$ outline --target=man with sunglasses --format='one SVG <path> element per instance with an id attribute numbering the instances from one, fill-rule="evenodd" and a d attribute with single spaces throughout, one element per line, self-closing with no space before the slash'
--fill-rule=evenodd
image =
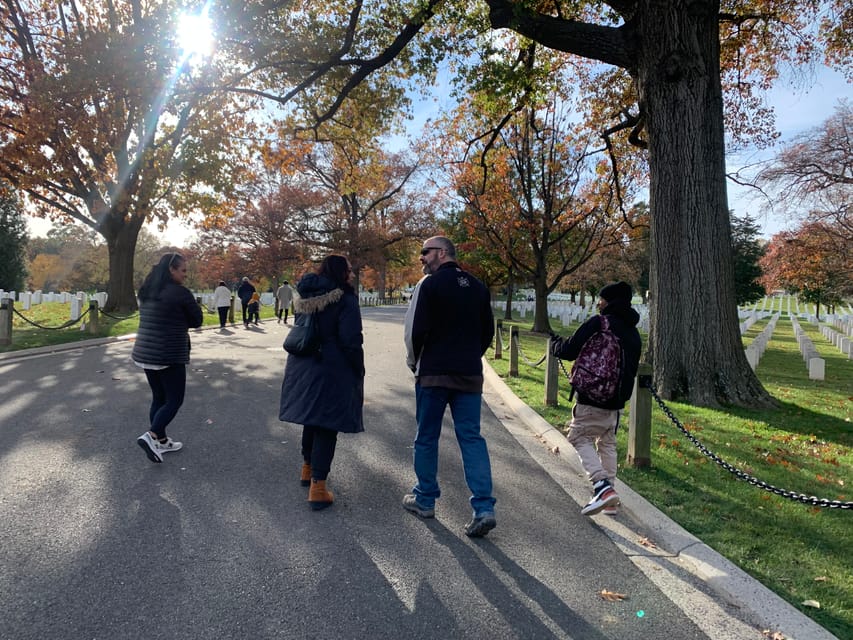
<path id="1" fill-rule="evenodd" d="M 495 336 L 489 291 L 481 282 L 457 264 L 455 247 L 447 237 L 434 236 L 424 242 L 420 258 L 425 276 L 415 289 L 406 319 L 405 338 L 407 345 L 407 361 L 416 378 L 416 418 L 418 427 L 414 445 L 414 468 L 417 480 L 412 492 L 403 497 L 403 508 L 423 518 L 433 518 L 435 503 L 440 494 L 437 478 L 439 436 L 446 407 L 450 406 L 456 435 L 461 451 L 466 482 L 472 494 L 470 501 L 474 516 L 464 529 L 469 537 L 483 537 L 496 526 L 490 460 L 486 443 L 480 432 L 483 375 L 481 358 Z"/>

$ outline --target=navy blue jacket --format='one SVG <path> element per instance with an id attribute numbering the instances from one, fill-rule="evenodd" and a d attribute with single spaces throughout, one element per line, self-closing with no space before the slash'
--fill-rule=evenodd
<path id="1" fill-rule="evenodd" d="M 446 262 L 420 283 L 412 324 L 412 340 L 413 352 L 418 361 L 418 376 L 473 376 L 482 375 L 482 358 L 494 336 L 494 321 L 491 308 L 489 291 L 478 279 L 463 270 L 454 262 Z"/>
<path id="2" fill-rule="evenodd" d="M 319 354 L 308 356 L 287 355 L 281 391 L 279 420 L 303 425 L 318 426 L 342 432 L 360 432 L 364 430 L 362 413 L 363 401 L 364 362 L 362 324 L 358 302 L 354 293 L 345 291 L 323 276 L 308 273 L 297 285 L 293 303 L 296 318 L 303 313 L 316 312 L 322 343 Z"/>
<path id="3" fill-rule="evenodd" d="M 632 395 L 634 380 L 636 376 L 642 347 L 640 335 L 636 327 L 639 321 L 639 314 L 627 304 L 611 303 L 603 309 L 602 314 L 607 316 L 611 331 L 618 337 L 623 351 L 625 371 L 623 372 L 620 396 L 607 403 L 597 403 L 578 392 L 578 403 L 614 410 L 621 410 Z M 552 342 L 551 348 L 553 355 L 566 360 L 575 360 L 588 339 L 601 329 L 600 315 L 595 315 L 582 324 L 568 340 L 559 339 Z"/>
<path id="4" fill-rule="evenodd" d="M 140 300 L 140 320 L 136 338 L 132 352 L 132 359 L 138 363 L 162 365 L 188 364 L 190 355 L 190 338 L 187 329 L 201 326 L 203 319 L 202 310 L 191 292 L 186 287 L 170 281 L 155 299 Z"/>

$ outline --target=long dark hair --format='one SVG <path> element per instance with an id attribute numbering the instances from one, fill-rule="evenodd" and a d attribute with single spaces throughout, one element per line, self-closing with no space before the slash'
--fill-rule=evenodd
<path id="1" fill-rule="evenodd" d="M 173 267 L 177 269 L 185 262 L 185 258 L 179 253 L 168 253 L 163 255 L 145 279 L 138 292 L 138 296 L 140 300 L 156 299 L 165 286 L 174 281 L 172 277 L 170 269 Z"/>
<path id="2" fill-rule="evenodd" d="M 323 259 L 318 269 L 318 274 L 324 276 L 332 281 L 346 292 L 354 293 L 354 288 L 348 283 L 350 271 L 348 264 L 348 260 L 342 256 L 332 254 Z"/>

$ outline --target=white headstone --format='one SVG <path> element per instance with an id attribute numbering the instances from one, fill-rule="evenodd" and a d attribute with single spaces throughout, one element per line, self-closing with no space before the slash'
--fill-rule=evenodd
<path id="1" fill-rule="evenodd" d="M 809 378 L 813 380 L 824 380 L 825 374 L 825 363 L 824 359 L 817 357 L 812 357 L 809 361 Z"/>

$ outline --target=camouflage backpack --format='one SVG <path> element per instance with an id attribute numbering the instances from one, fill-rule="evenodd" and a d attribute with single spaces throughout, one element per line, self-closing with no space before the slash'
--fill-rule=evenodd
<path id="1" fill-rule="evenodd" d="M 571 370 L 570 381 L 572 388 L 571 398 L 576 391 L 597 404 L 608 404 L 619 396 L 624 368 L 622 347 L 618 337 L 612 332 L 607 316 L 600 316 L 601 330 L 590 337 L 583 346 Z"/>

